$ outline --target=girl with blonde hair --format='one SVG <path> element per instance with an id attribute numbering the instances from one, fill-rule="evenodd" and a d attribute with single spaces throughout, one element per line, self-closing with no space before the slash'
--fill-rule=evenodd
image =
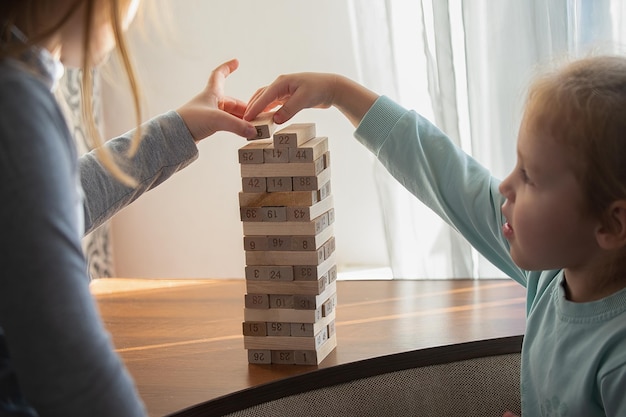
<path id="1" fill-rule="evenodd" d="M 205 89 L 189 102 L 142 125 L 138 89 L 123 33 L 137 11 L 138 0 L 3 0 L 0 4 L 0 416 L 120 417 L 145 416 L 145 410 L 132 381 L 114 349 L 90 294 L 86 263 L 81 247 L 81 237 L 107 220 L 117 211 L 197 158 L 197 142 L 223 129 L 245 137 L 256 136 L 255 127 L 241 118 L 246 105 L 223 95 L 225 79 L 239 64 L 234 59 L 213 70 Z M 91 106 L 92 70 L 116 48 L 128 76 L 137 115 L 137 129 L 103 144 L 94 125 Z M 53 92 L 65 66 L 82 67 L 84 115 L 98 150 L 79 158 L 72 138 Z"/>

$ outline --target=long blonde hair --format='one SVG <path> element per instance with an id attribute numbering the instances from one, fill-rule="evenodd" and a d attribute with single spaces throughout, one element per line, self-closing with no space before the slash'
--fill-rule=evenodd
<path id="1" fill-rule="evenodd" d="M 104 146 L 104 141 L 96 125 L 93 108 L 93 69 L 91 40 L 97 12 L 108 12 L 109 22 L 116 44 L 116 51 L 122 64 L 129 84 L 135 112 L 137 129 L 131 143 L 127 156 L 132 157 L 138 149 L 141 139 L 141 120 L 140 89 L 130 57 L 124 31 L 124 20 L 131 5 L 131 0 L 76 0 L 62 17 L 41 30 L 41 22 L 46 22 L 46 17 L 59 3 L 54 0 L 1 0 L 0 5 L 0 16 L 6 32 L 1 34 L 3 41 L 0 50 L 0 59 L 8 56 L 17 57 L 27 49 L 49 37 L 62 28 L 74 14 L 79 12 L 80 7 L 84 6 L 84 27 L 81 93 L 83 119 L 88 133 L 93 142 L 98 157 L 103 166 L 118 180 L 128 186 L 136 186 L 136 180 L 124 171 Z M 4 41 L 10 37 L 8 32 L 14 25 L 29 36 L 25 43 L 8 43 Z"/>

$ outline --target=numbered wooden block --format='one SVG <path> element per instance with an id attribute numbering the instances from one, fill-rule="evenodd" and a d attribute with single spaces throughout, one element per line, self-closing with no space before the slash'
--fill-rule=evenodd
<path id="1" fill-rule="evenodd" d="M 316 137 L 295 148 L 289 148 L 289 162 L 311 162 L 316 160 L 326 153 L 328 152 L 328 137 Z"/>
<path id="2" fill-rule="evenodd" d="M 287 149 L 274 148 L 273 146 L 266 146 L 263 150 L 264 165 L 267 165 L 273 163 L 285 164 L 289 162 L 289 153 Z"/>
<path id="3" fill-rule="evenodd" d="M 294 265 L 293 268 L 294 281 L 316 281 L 324 275 L 328 273 L 331 268 L 336 265 L 335 260 L 336 256 L 332 253 L 331 256 L 327 259 L 320 265 Z"/>
<path id="4" fill-rule="evenodd" d="M 330 225 L 329 220 L 329 213 L 326 212 L 311 221 L 293 222 L 288 221 L 280 222 L 243 222 L 243 231 L 244 235 L 316 235 L 322 232 Z"/>
<path id="5" fill-rule="evenodd" d="M 270 309 L 270 298 L 268 294 L 245 294 L 245 308 L 256 309 Z"/>
<path id="6" fill-rule="evenodd" d="M 268 241 L 267 237 L 263 236 L 244 236 L 243 241 L 244 239 L 244 249 L 247 251 L 264 251 L 268 250 Z"/>
<path id="7" fill-rule="evenodd" d="M 275 132 L 273 136 L 273 143 L 275 148 L 289 148 L 300 147 L 306 142 L 314 138 L 316 133 L 316 127 L 314 123 L 296 123 L 288 126 Z"/>
<path id="8" fill-rule="evenodd" d="M 323 200 L 329 196 L 331 195 L 331 182 L 329 181 L 322 185 L 320 189 L 316 191 L 317 193 L 317 201 L 319 201 Z"/>
<path id="9" fill-rule="evenodd" d="M 315 176 L 305 176 L 293 177 L 292 181 L 293 191 L 302 191 L 317 190 L 321 189 L 323 185 L 330 181 L 330 168 L 326 168 L 319 174 Z"/>
<path id="10" fill-rule="evenodd" d="M 277 281 L 284 282 L 293 281 L 293 266 L 259 266 L 247 265 L 245 268 L 245 276 L 247 281 L 271 281 L 269 282 Z M 251 293 L 270 294 L 266 291 L 247 291 Z"/>
<path id="11" fill-rule="evenodd" d="M 272 360 L 272 364 L 295 364 L 295 359 L 294 352 L 290 350 L 271 350 Z"/>
<path id="12" fill-rule="evenodd" d="M 275 124 L 273 120 L 274 112 L 265 112 L 258 115 L 255 119 L 251 121 L 252 125 L 256 128 L 257 134 L 255 137 L 247 139 L 250 140 L 256 140 L 260 139 L 271 138 L 274 133 L 275 129 Z"/>
<path id="13" fill-rule="evenodd" d="M 267 236 L 267 246 L 268 250 L 275 251 L 282 251 L 291 250 L 291 244 L 292 236 Z"/>
<path id="14" fill-rule="evenodd" d="M 240 215 L 241 221 L 254 222 L 258 222 L 262 221 L 262 215 L 260 207 L 240 207 Z M 285 210 L 285 211 L 287 215 L 287 210 Z"/>
<path id="15" fill-rule="evenodd" d="M 330 210 L 334 208 L 334 200 L 333 196 L 328 196 L 328 197 L 312 205 L 307 206 L 291 207 L 286 207 L 287 221 L 309 221 L 317 217 Z"/>
<path id="16" fill-rule="evenodd" d="M 240 164 L 252 164 L 256 165 L 265 163 L 264 156 L 264 149 L 271 144 L 267 142 L 256 142 L 250 143 L 243 147 L 238 150 L 238 159 Z"/>
<path id="17" fill-rule="evenodd" d="M 323 317 L 329 316 L 334 311 L 336 304 L 336 294 L 333 294 L 327 301 L 322 304 L 322 313 Z M 271 295 L 270 298 L 271 300 Z"/>
<path id="18" fill-rule="evenodd" d="M 266 332 L 267 336 L 291 336 L 291 323 L 275 322 L 266 322 Z"/>
<path id="19" fill-rule="evenodd" d="M 266 350 L 248 349 L 248 362 L 251 364 L 272 364 L 271 350 Z"/>
<path id="20" fill-rule="evenodd" d="M 307 351 L 294 351 L 294 359 L 296 365 L 315 365 L 319 364 L 318 359 L 317 351 L 313 350 L 309 350 Z"/>
<path id="21" fill-rule="evenodd" d="M 292 191 L 293 189 L 292 181 L 292 177 L 266 177 L 266 188 L 267 192 L 279 192 Z"/>
<path id="22" fill-rule="evenodd" d="M 295 337 L 314 337 L 314 325 L 311 323 L 290 323 L 291 331 L 291 335 Z"/>
<path id="23" fill-rule="evenodd" d="M 274 207 L 270 206 L 268 207 L 261 207 L 260 212 L 261 216 L 261 220 L 265 222 L 282 222 L 287 220 L 287 212 L 286 207 Z"/>
<path id="24" fill-rule="evenodd" d="M 324 255 L 324 259 L 326 259 L 330 257 L 335 250 L 335 237 L 333 236 L 328 239 L 328 241 L 323 245 Z"/>
<path id="25" fill-rule="evenodd" d="M 269 294 L 269 309 L 294 309 L 293 295 L 279 294 Z"/>
<path id="26" fill-rule="evenodd" d="M 243 336 L 267 336 L 267 327 L 266 322 L 243 322 L 242 326 L 243 328 Z"/>
<path id="27" fill-rule="evenodd" d="M 250 193 L 262 193 L 266 192 L 266 177 L 247 177 L 242 179 L 242 188 L 243 192 Z"/>

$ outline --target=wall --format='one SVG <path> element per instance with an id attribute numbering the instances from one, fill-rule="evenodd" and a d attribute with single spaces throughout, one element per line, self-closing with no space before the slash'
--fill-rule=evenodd
<path id="1" fill-rule="evenodd" d="M 202 90 L 211 69 L 234 56 L 240 60 L 240 69 L 227 80 L 227 94 L 246 100 L 261 86 L 266 85 L 281 73 L 308 71 L 338 72 L 353 78 L 357 77 L 350 23 L 349 0 L 230 0 L 226 2 L 195 0 L 149 0 L 150 5 L 159 12 L 157 16 L 151 13 L 133 23 L 129 31 L 132 52 L 136 59 L 145 101 L 145 117 L 151 117 L 180 105 Z M 241 188 L 237 151 L 247 141 L 232 134 L 218 133 L 200 143 L 199 160 L 119 213 L 112 222 L 115 269 L 118 276 L 166 278 L 181 277 L 243 277 L 244 258 L 237 195 Z M 372 172 L 373 157 L 353 137 L 353 128 L 336 109 L 326 110 L 307 110 L 299 115 L 293 122 L 315 122 L 319 134 L 330 138 L 333 195 L 335 199 L 338 267 L 340 272 L 355 268 L 384 266 L 387 262 L 377 198 L 374 192 Z M 110 137 L 133 127 L 133 113 L 119 77 L 106 68 L 103 88 L 105 131 Z"/>

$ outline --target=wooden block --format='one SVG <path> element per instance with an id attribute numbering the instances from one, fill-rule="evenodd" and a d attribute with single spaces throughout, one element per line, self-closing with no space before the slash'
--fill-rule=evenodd
<path id="1" fill-rule="evenodd" d="M 315 310 L 306 310 L 284 309 L 275 308 L 273 309 L 258 309 L 244 308 L 244 321 L 264 321 L 269 322 L 273 321 L 284 322 L 315 323 L 321 319 L 322 319 L 322 311 L 321 307 Z"/>
<path id="2" fill-rule="evenodd" d="M 267 327 L 266 322 L 242 322 L 243 332 L 243 336 L 267 336 Z"/>
<path id="3" fill-rule="evenodd" d="M 328 333 L 329 337 L 331 337 L 335 334 L 336 330 L 335 325 L 335 320 L 332 320 L 328 325 Z"/>
<path id="4" fill-rule="evenodd" d="M 294 191 L 302 191 L 317 190 L 321 189 L 323 185 L 330 181 L 331 175 L 330 168 L 325 168 L 320 174 L 313 176 L 296 176 L 292 177 L 292 186 Z"/>
<path id="5" fill-rule="evenodd" d="M 314 337 L 314 323 L 291 323 L 290 326 L 291 335 L 297 337 Z"/>
<path id="6" fill-rule="evenodd" d="M 254 207 L 277 206 L 311 206 L 319 201 L 319 191 L 309 191 L 295 192 L 277 192 L 269 193 L 239 192 L 239 203 L 240 207 Z"/>
<path id="7" fill-rule="evenodd" d="M 287 220 L 287 214 L 286 207 L 276 207 L 269 206 L 260 208 L 261 220 L 264 222 L 282 222 Z"/>
<path id="8" fill-rule="evenodd" d="M 291 327 L 290 323 L 276 322 L 266 322 L 266 336 L 291 336 Z"/>
<path id="9" fill-rule="evenodd" d="M 238 159 L 240 164 L 262 164 L 265 162 L 264 155 L 264 149 L 271 144 L 267 140 L 263 141 L 250 143 L 244 146 L 238 150 Z"/>
<path id="10" fill-rule="evenodd" d="M 269 294 L 269 309 L 293 309 L 294 305 L 293 299 L 293 295 L 289 294 Z M 323 315 L 323 309 L 322 312 Z"/>
<path id="11" fill-rule="evenodd" d="M 241 221 L 258 222 L 262 221 L 261 207 L 240 207 L 240 217 Z"/>
<path id="12" fill-rule="evenodd" d="M 246 251 L 245 254 L 246 265 L 267 265 L 271 266 L 276 265 L 318 265 L 324 261 L 325 257 L 324 258 L 325 251 L 323 247 L 313 251 Z"/>
<path id="13" fill-rule="evenodd" d="M 243 231 L 244 235 L 316 235 L 320 233 L 329 226 L 329 213 L 325 212 L 313 220 L 306 222 L 291 222 L 287 221 L 283 222 L 243 222 Z"/>
<path id="14" fill-rule="evenodd" d="M 293 267 L 289 266 L 245 266 L 245 274 L 246 280 L 253 281 L 267 281 L 271 282 L 276 281 L 284 282 L 293 281 Z M 266 291 L 248 291 L 251 293 L 270 294 Z"/>
<path id="15" fill-rule="evenodd" d="M 321 346 L 328 340 L 327 328 L 325 328 L 313 337 L 277 336 L 268 336 L 264 337 L 244 336 L 244 348 L 249 349 L 268 349 L 273 351 L 276 350 L 315 350 Z"/>
<path id="16" fill-rule="evenodd" d="M 317 191 L 317 200 L 320 201 L 326 198 L 331 195 L 331 182 L 329 181 L 322 185 L 322 187 L 318 190 Z"/>
<path id="17" fill-rule="evenodd" d="M 248 352 L 248 362 L 251 364 L 271 364 L 271 352 L 269 349 L 267 350 L 249 349 Z"/>
<path id="18" fill-rule="evenodd" d="M 295 364 L 295 358 L 294 351 L 290 350 L 271 350 L 271 356 L 272 364 Z"/>
<path id="19" fill-rule="evenodd" d="M 325 159 L 323 156 L 314 161 L 301 163 L 297 162 L 291 163 L 268 163 L 266 158 L 266 162 L 262 164 L 244 164 L 240 165 L 241 177 L 276 177 L 287 176 L 291 177 L 296 176 L 314 176 L 319 174 L 326 168 L 325 163 Z M 277 151 L 286 152 L 283 150 L 275 150 Z"/>
<path id="20" fill-rule="evenodd" d="M 273 134 L 273 142 L 275 148 L 292 148 L 301 146 L 306 142 L 314 138 L 316 133 L 316 128 L 314 123 L 296 123 L 281 129 Z"/>
<path id="21" fill-rule="evenodd" d="M 257 135 L 252 138 L 247 139 L 250 140 L 256 140 L 260 139 L 271 138 L 274 133 L 275 129 L 275 124 L 273 120 L 274 112 L 265 112 L 258 115 L 251 123 L 257 130 Z"/>
<path id="22" fill-rule="evenodd" d="M 335 248 L 335 237 L 333 236 L 326 241 L 323 246 L 324 252 L 324 259 L 326 259 L 330 257 L 333 252 L 334 254 Z"/>
<path id="23" fill-rule="evenodd" d="M 268 250 L 268 239 L 263 236 L 244 236 L 244 250 L 249 251 L 264 251 Z"/>
<path id="24" fill-rule="evenodd" d="M 294 351 L 294 363 L 297 365 L 319 365 L 317 351 L 313 350 L 303 350 L 301 351 Z"/>
<path id="25" fill-rule="evenodd" d="M 291 295 L 304 294 L 317 295 L 322 293 L 325 290 L 328 283 L 328 273 L 323 275 L 317 281 L 313 280 L 307 281 L 293 281 L 293 268 L 291 274 L 291 280 L 274 280 L 270 281 L 266 280 L 261 280 L 247 279 L 246 284 L 247 291 L 252 293 L 293 294 Z M 266 268 L 264 267 L 246 267 L 246 271 L 250 268 Z"/>
<path id="26" fill-rule="evenodd" d="M 336 304 L 337 300 L 336 293 L 331 296 L 322 305 L 322 316 L 325 317 L 329 315 L 334 311 Z M 270 295 L 270 299 L 271 301 L 271 297 Z"/>
<path id="27" fill-rule="evenodd" d="M 328 152 L 328 137 L 316 137 L 296 148 L 289 148 L 289 162 L 311 162 L 316 160 Z"/>
<path id="28" fill-rule="evenodd" d="M 247 177 L 242 179 L 242 188 L 243 192 L 250 193 L 262 193 L 266 192 L 266 177 Z"/>
<path id="29" fill-rule="evenodd" d="M 295 281 L 316 281 L 329 271 L 336 264 L 335 259 L 335 255 L 331 253 L 331 256 L 319 265 L 293 265 L 293 275 Z"/>
<path id="30" fill-rule="evenodd" d="M 266 177 L 266 191 L 271 193 L 274 192 L 286 192 L 293 191 L 292 178 L 294 177 L 285 176 L 287 177 Z"/>
<path id="31" fill-rule="evenodd" d="M 277 149 L 272 146 L 268 146 L 264 148 L 263 153 L 264 165 L 272 164 L 274 163 L 278 163 L 283 165 L 289 162 L 289 153 L 287 149 Z M 268 174 L 264 176 L 269 176 Z M 243 171 L 242 174 L 243 177 Z"/>
<path id="32" fill-rule="evenodd" d="M 312 205 L 306 206 L 286 207 L 286 211 L 287 221 L 309 221 L 321 215 L 334 207 L 334 199 L 332 195 Z"/>
<path id="33" fill-rule="evenodd" d="M 268 250 L 275 251 L 282 251 L 291 250 L 291 244 L 292 236 L 267 236 L 267 246 Z"/>
<path id="34" fill-rule="evenodd" d="M 328 283 L 331 283 L 336 281 L 337 277 L 337 268 L 335 264 L 333 267 L 332 266 L 328 272 Z"/>
<path id="35" fill-rule="evenodd" d="M 256 309 L 270 309 L 270 300 L 268 294 L 245 294 L 245 308 Z"/>
<path id="36" fill-rule="evenodd" d="M 294 351 L 295 363 L 297 365 L 318 365 L 336 348 L 337 344 L 336 335 L 332 335 L 334 336 L 329 336 L 328 340 L 321 346 L 317 350 L 299 351 L 298 350 Z"/>

